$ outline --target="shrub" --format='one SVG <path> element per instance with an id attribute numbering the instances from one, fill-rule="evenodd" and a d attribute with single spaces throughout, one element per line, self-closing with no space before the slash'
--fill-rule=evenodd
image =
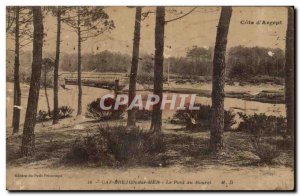
<path id="1" fill-rule="evenodd" d="M 102 110 L 104 109 L 100 108 L 100 98 L 98 98 L 87 105 L 87 111 L 86 116 L 89 117 L 101 120 L 109 120 L 119 119 L 123 118 L 124 114 L 125 111 L 127 106 L 125 105 L 120 105 L 117 110 L 114 109 L 115 101 L 115 99 L 111 98 L 106 98 L 104 102 L 104 105 L 107 107 L 112 106 L 111 109 L 107 110 Z"/>
<path id="2" fill-rule="evenodd" d="M 69 106 L 62 106 L 58 108 L 59 115 L 58 116 L 59 119 L 63 119 L 66 118 L 71 117 L 74 110 L 75 109 L 73 109 Z M 53 112 L 54 112 L 52 109 L 49 116 L 49 113 L 43 110 L 39 110 L 38 115 L 37 113 L 36 121 L 39 122 L 44 122 L 52 119 L 53 117 Z"/>
<path id="3" fill-rule="evenodd" d="M 200 107 L 200 109 L 198 110 L 189 110 L 187 106 L 185 110 L 179 110 L 175 112 L 174 118 L 177 119 L 180 124 L 185 124 L 187 129 L 188 129 L 192 130 L 201 128 L 204 129 L 209 129 L 210 127 L 212 108 L 212 107 L 208 105 L 195 104 L 195 106 Z M 232 125 L 233 125 L 237 122 L 234 120 L 235 114 L 231 111 L 226 111 L 225 109 L 224 114 L 224 131 L 228 131 L 232 130 Z"/>
<path id="4" fill-rule="evenodd" d="M 263 131 L 264 136 L 265 135 L 282 135 L 285 133 L 286 127 L 286 120 L 283 116 L 278 117 L 274 116 L 268 116 L 262 113 L 261 114 L 247 115 L 243 113 L 238 113 L 238 114 L 242 120 L 238 127 L 237 131 L 241 131 L 255 134 L 259 131 Z"/>
<path id="5" fill-rule="evenodd" d="M 270 144 L 268 140 L 261 135 L 252 135 L 250 138 L 253 149 L 252 148 L 252 153 L 259 157 L 261 162 L 263 163 L 270 164 L 272 163 L 273 159 L 277 158 L 280 154 L 280 153 L 277 149 L 276 145 L 272 144 Z"/>
<path id="6" fill-rule="evenodd" d="M 69 152 L 63 157 L 63 162 L 67 163 L 76 164 L 80 164 L 90 162 L 96 163 L 100 161 L 104 163 L 108 164 L 112 161 L 112 157 L 108 156 L 107 148 L 105 148 L 106 144 L 106 140 L 100 135 L 96 134 L 91 136 L 87 136 L 83 138 L 77 138 L 72 145 Z"/>
<path id="7" fill-rule="evenodd" d="M 151 154 L 163 151 L 163 146 L 161 138 L 157 134 L 147 133 L 143 130 L 137 127 L 137 128 L 128 129 L 122 126 L 118 127 L 104 128 L 100 128 L 99 131 L 107 140 L 107 147 L 118 161 L 127 161 L 129 160 L 135 162 L 140 162 L 147 154 Z"/>
<path id="8" fill-rule="evenodd" d="M 39 112 L 37 114 L 36 118 L 36 122 L 44 122 L 50 120 L 51 118 L 49 115 L 49 113 L 43 110 L 39 110 Z"/>
<path id="9" fill-rule="evenodd" d="M 58 108 L 59 113 L 58 118 L 61 119 L 71 117 L 72 113 L 73 113 L 74 109 L 73 109 L 69 106 L 62 106 Z M 52 112 L 53 114 L 53 111 Z"/>
<path id="10" fill-rule="evenodd" d="M 252 151 L 255 155 L 259 157 L 261 162 L 268 164 L 270 164 L 274 159 L 280 155 L 277 144 L 278 142 L 276 136 L 283 138 L 285 137 L 286 121 L 284 117 L 268 116 L 264 114 L 260 114 L 248 115 L 242 113 L 238 113 L 242 120 L 237 130 L 246 132 L 250 134 L 250 140 L 253 148 Z"/>
<path id="11" fill-rule="evenodd" d="M 147 120 L 151 119 L 152 115 L 152 111 L 144 109 L 142 110 L 137 110 L 136 113 L 136 119 L 139 120 Z"/>
<path id="12" fill-rule="evenodd" d="M 154 154 L 158 154 L 164 150 L 164 146 L 163 144 L 162 137 L 155 134 L 149 133 L 144 132 L 144 130 L 137 128 L 128 129 L 122 126 L 116 127 L 100 127 L 99 132 L 91 136 L 88 136 L 82 139 L 76 139 L 69 152 L 63 157 L 63 161 L 67 163 L 86 163 L 90 162 L 97 163 L 102 165 L 125 164 L 153 164 L 155 161 Z"/>

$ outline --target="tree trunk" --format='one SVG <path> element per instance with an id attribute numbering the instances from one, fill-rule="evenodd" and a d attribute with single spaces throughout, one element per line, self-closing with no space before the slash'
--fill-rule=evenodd
<path id="1" fill-rule="evenodd" d="M 164 34 L 165 12 L 165 7 L 161 6 L 162 7 L 157 7 L 156 14 L 155 38 L 155 50 L 154 71 L 154 94 L 159 96 L 160 99 L 158 103 L 153 106 L 152 119 L 151 126 L 151 130 L 157 133 L 161 133 L 162 121 L 162 114 L 161 105 L 163 90 L 163 65 L 164 55 L 163 57 L 164 49 Z"/>
<path id="2" fill-rule="evenodd" d="M 44 89 L 45 95 L 47 106 L 48 111 L 48 115 L 51 116 L 51 112 L 49 100 L 47 92 L 47 67 L 45 67 L 44 74 Z M 47 66 L 46 64 L 45 66 Z"/>
<path id="3" fill-rule="evenodd" d="M 21 96 L 20 82 L 19 75 L 19 68 L 20 64 L 19 53 L 19 45 L 20 47 L 19 40 L 19 15 L 20 9 L 17 5 L 15 8 L 15 14 L 16 12 L 15 19 L 15 25 L 16 23 L 15 30 L 15 50 L 14 69 L 14 98 L 13 115 L 13 119 L 12 123 L 13 129 L 13 133 L 18 133 L 19 131 L 20 116 Z"/>
<path id="4" fill-rule="evenodd" d="M 212 94 L 212 109 L 211 132 L 211 149 L 213 153 L 219 153 L 223 148 L 223 141 L 224 119 L 224 99 L 225 93 L 224 95 L 225 77 L 225 58 L 226 54 L 227 38 L 232 11 L 232 7 L 222 7 L 221 14 L 219 22 L 217 29 L 217 33 L 215 47 L 214 51 L 213 68 Z"/>
<path id="5" fill-rule="evenodd" d="M 25 156 L 31 155 L 34 151 L 35 147 L 35 140 L 34 129 L 36 121 L 36 117 L 38 104 L 40 85 L 41 76 L 42 62 L 43 35 L 43 20 L 42 11 L 40 6 L 32 7 L 33 13 L 33 25 L 34 29 L 33 38 L 33 54 L 32 69 L 30 85 L 28 100 L 23 132 L 21 151 L 21 154 Z"/>
<path id="6" fill-rule="evenodd" d="M 295 80 L 294 81 L 295 74 L 294 49 L 294 35 L 295 37 L 294 30 L 294 8 L 289 6 L 288 11 L 288 22 L 286 36 L 286 46 L 285 53 L 286 57 L 285 68 L 285 98 L 286 106 L 287 128 L 287 132 L 291 137 L 293 142 L 294 142 L 295 120 L 295 113 L 294 100 L 295 94 L 294 90 L 295 88 L 294 84 Z"/>
<path id="7" fill-rule="evenodd" d="M 57 124 L 59 119 L 58 114 L 59 116 L 58 105 L 58 72 L 59 68 L 60 50 L 60 43 L 61 25 L 61 12 L 60 8 L 57 8 L 57 32 L 56 49 L 56 53 L 54 69 L 54 86 L 53 90 L 54 96 L 54 103 L 53 120 L 53 124 Z"/>
<path id="8" fill-rule="evenodd" d="M 140 31 L 141 15 L 142 8 L 141 7 L 137 7 L 136 10 L 135 22 L 134 37 L 133 49 L 132 56 L 132 62 L 130 76 L 129 90 L 128 95 L 129 99 L 128 106 L 130 105 L 136 94 L 136 82 L 138 66 L 139 56 L 140 35 Z M 127 127 L 135 127 L 136 125 L 136 108 L 131 109 L 133 110 L 128 110 L 128 116 L 127 123 Z"/>
<path id="9" fill-rule="evenodd" d="M 81 75 L 81 36 L 80 21 L 80 17 L 79 8 L 78 10 L 78 31 L 77 29 L 78 37 L 78 110 L 77 115 L 81 115 L 82 113 L 82 92 Z"/>

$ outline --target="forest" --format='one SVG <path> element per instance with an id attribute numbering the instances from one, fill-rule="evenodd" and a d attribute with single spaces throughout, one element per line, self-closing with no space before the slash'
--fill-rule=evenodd
<path id="1" fill-rule="evenodd" d="M 226 59 L 228 64 L 227 75 L 226 74 L 228 80 L 234 79 L 240 81 L 244 81 L 256 75 L 282 78 L 284 77 L 284 51 L 278 48 L 273 49 L 260 47 L 255 47 L 251 48 L 242 46 L 237 46 L 229 49 L 229 53 Z M 168 72 L 166 68 L 168 63 L 171 65 L 169 70 L 171 74 L 181 74 L 185 77 L 202 76 L 211 76 L 212 72 L 212 60 L 213 52 L 211 48 L 208 49 L 197 46 L 193 46 L 192 48 L 187 48 L 186 56 L 180 57 L 170 57 L 164 59 L 164 73 Z M 131 64 L 131 59 L 130 55 L 112 52 L 107 50 L 92 54 L 82 54 L 83 71 L 92 72 L 104 72 L 129 73 Z M 76 54 L 70 54 L 61 52 L 61 64 L 60 69 L 63 71 L 74 72 L 77 68 L 77 61 Z M 31 52 L 25 52 L 20 58 L 23 66 L 20 71 L 22 81 L 29 81 L 31 66 Z M 140 67 L 139 74 L 153 73 L 153 68 L 152 66 L 154 58 L 151 54 L 141 54 L 139 61 Z M 13 52 L 7 51 L 8 55 L 7 62 L 7 80 L 13 81 Z M 270 50 L 277 55 L 271 56 L 267 55 Z M 47 54 L 48 57 L 54 58 L 55 54 Z"/>
<path id="2" fill-rule="evenodd" d="M 294 86 L 295 67 L 294 56 L 294 10 L 288 7 L 284 9 L 287 14 L 287 25 L 285 33 L 285 48 L 237 45 L 231 47 L 227 46 L 234 10 L 239 8 L 227 6 L 201 12 L 199 7 L 186 8 L 186 12 L 180 11 L 175 7 L 158 6 L 154 8 L 142 7 L 125 7 L 134 12 L 134 17 L 128 18 L 134 25 L 130 42 L 132 46 L 131 55 L 121 51 L 111 51 L 110 47 L 92 52 L 83 49 L 88 40 L 107 34 L 112 34 L 118 27 L 113 15 L 106 7 L 90 6 L 72 7 L 74 6 L 32 7 L 8 6 L 6 12 L 6 28 L 7 38 L 13 42 L 13 49 L 7 49 L 6 67 L 7 95 L 7 162 L 10 169 L 8 175 L 13 177 L 13 172 L 23 167 L 34 169 L 37 165 L 42 168 L 55 168 L 60 171 L 71 171 L 70 168 L 83 167 L 83 171 L 95 171 L 95 168 L 110 169 L 126 168 L 138 174 L 138 168 L 153 169 L 158 172 L 176 171 L 178 167 L 197 169 L 198 174 L 210 166 L 221 175 L 227 172 L 224 166 L 239 175 L 238 170 L 251 173 L 251 182 L 259 178 L 261 170 L 272 170 L 274 179 L 274 188 L 272 182 L 267 189 L 294 189 L 292 180 L 294 164 L 295 129 Z M 172 24 L 200 13 L 208 15 L 211 11 L 218 14 L 218 18 L 215 22 L 214 46 L 192 45 L 186 48 L 184 55 L 167 55 L 166 52 L 172 47 L 166 44 L 167 28 Z M 182 109 L 174 111 L 161 109 L 161 101 L 155 103 L 151 109 L 133 107 L 127 108 L 137 95 L 144 97 L 150 93 L 162 99 L 177 94 L 197 95 L 196 104 L 199 110 Z M 152 52 L 141 52 L 142 30 L 145 21 L 153 16 L 154 48 Z M 54 52 L 45 50 L 45 30 L 48 25 L 45 16 L 52 18 L 55 23 Z M 74 51 L 62 51 L 64 43 L 63 35 L 71 32 L 74 37 Z M 103 110 L 99 106 L 100 98 L 110 93 L 114 95 L 103 103 L 110 106 L 119 105 L 118 109 Z M 120 94 L 128 96 L 128 104 L 120 104 L 116 98 Z M 32 50 L 21 50 L 29 44 L 32 45 Z M 267 174 L 263 174 L 260 180 L 269 179 Z M 281 172 L 286 172 L 285 179 L 280 178 Z M 187 99 L 186 106 L 192 101 Z M 286 180 L 286 184 L 282 185 L 282 180 Z"/>

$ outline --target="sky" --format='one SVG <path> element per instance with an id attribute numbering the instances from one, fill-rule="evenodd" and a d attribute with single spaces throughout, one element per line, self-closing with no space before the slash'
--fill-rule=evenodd
<path id="1" fill-rule="evenodd" d="M 249 47 L 259 46 L 273 48 L 279 48 L 284 49 L 285 45 L 285 38 L 287 22 L 287 7 L 233 7 L 233 11 L 229 29 L 227 48 L 239 45 L 243 45 Z M 213 47 L 215 42 L 217 26 L 220 15 L 221 7 L 198 7 L 195 11 L 179 20 L 165 24 L 165 46 L 172 46 L 166 48 L 164 53 L 168 56 L 185 56 L 186 50 L 194 45 L 202 47 Z M 82 53 L 95 53 L 107 50 L 128 54 L 132 54 L 132 45 L 134 26 L 135 12 L 135 8 L 119 7 L 106 7 L 105 10 L 114 22 L 116 27 L 113 31 L 105 33 L 96 37 L 85 41 L 82 46 Z M 155 13 L 151 13 L 141 24 L 141 35 L 140 52 L 154 54 L 154 48 Z M 44 18 L 44 28 L 47 35 L 45 38 L 44 52 L 51 53 L 55 52 L 56 38 L 56 20 L 53 16 L 49 15 Z M 68 26 L 63 24 L 61 51 L 65 53 L 77 53 L 77 37 Z M 170 20 L 190 11 L 194 7 L 166 7 L 166 20 Z M 13 40 L 7 37 L 7 49 L 13 49 Z M 155 12 L 155 7 L 143 7 L 142 12 L 150 11 Z M 32 50 L 32 46 L 29 45 L 22 50 Z M 264 21 L 270 24 L 261 24 Z M 256 23 L 260 21 L 260 25 Z"/>

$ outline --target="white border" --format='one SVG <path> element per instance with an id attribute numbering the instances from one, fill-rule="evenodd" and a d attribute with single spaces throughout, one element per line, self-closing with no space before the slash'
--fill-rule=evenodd
<path id="1" fill-rule="evenodd" d="M 0 133 L 1 131 L 0 154 L 1 157 L 0 162 L 0 191 L 1 195 L 6 195 L 10 194 L 6 190 L 6 167 L 5 169 L 6 163 L 5 155 L 6 153 L 6 139 L 5 135 L 6 131 L 6 119 L 5 121 L 6 110 L 5 106 L 6 102 L 6 79 L 5 75 L 6 71 L 5 54 L 6 50 L 5 13 L 5 7 L 8 5 L 109 5 L 113 6 L 124 5 L 170 5 L 187 6 L 191 5 L 204 6 L 216 5 L 249 6 L 284 6 L 289 5 L 294 7 L 299 8 L 300 1 L 298 0 L 253 0 L 249 1 L 235 0 L 222 1 L 218 0 L 159 0 L 102 0 L 99 1 L 95 0 L 83 0 L 79 1 L 69 0 L 53 0 L 49 1 L 33 0 L 2 0 L 0 3 L 0 11 L 1 15 L 0 22 L 0 43 L 2 43 L 0 46 L 0 75 L 0 104 L 2 109 L 0 112 L 0 127 L 1 125 Z M 146 193 L 152 195 L 162 195 L 162 193 Z M 34 193 L 37 195 L 41 195 L 48 194 L 50 193 Z M 297 81 L 297 92 L 299 91 L 299 81 Z M 58 195 L 66 194 L 67 193 L 54 193 Z M 297 129 L 298 135 L 297 140 L 299 143 L 299 133 Z M 102 195 L 108 195 L 108 193 L 99 193 Z M 297 150 L 297 157 L 299 157 L 299 150 Z M 79 193 L 78 195 L 84 195 L 87 193 Z M 262 195 L 262 193 L 252 193 L 258 195 Z M 297 21 L 297 26 L 299 26 L 299 20 L 295 20 Z M 299 75 L 299 67 L 297 70 L 297 75 Z M 297 120 L 299 123 L 300 118 L 298 115 Z M 114 195 L 119 193 L 111 193 L 109 195 Z M 297 56 L 299 56 L 299 50 L 297 50 Z M 297 31 L 297 36 L 299 35 L 299 31 Z M 297 93 L 297 98 L 300 95 Z M 209 194 L 207 193 L 199 193 L 202 194 Z M 72 192 L 67 194 L 73 194 Z M 298 46 L 298 40 L 297 43 Z"/>

